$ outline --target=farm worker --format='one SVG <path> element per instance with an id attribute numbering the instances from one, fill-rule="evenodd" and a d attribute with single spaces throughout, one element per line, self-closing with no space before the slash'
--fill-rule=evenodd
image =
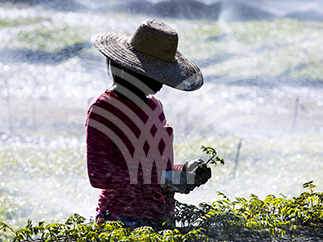
<path id="1" fill-rule="evenodd" d="M 193 91 L 203 86 L 203 77 L 198 67 L 192 62 L 186 58 L 177 50 L 178 36 L 174 29 L 162 22 L 155 20 L 146 20 L 138 26 L 133 34 L 110 33 L 100 33 L 93 36 L 91 40 L 98 51 L 106 57 L 108 69 L 113 78 L 113 86 L 108 89 L 93 100 L 89 106 L 86 123 L 87 129 L 87 162 L 88 174 L 91 185 L 102 190 L 99 198 L 97 210 L 97 221 L 120 221 L 127 227 L 150 226 L 156 230 L 165 229 L 162 224 L 174 214 L 174 192 L 187 194 L 195 188 L 206 183 L 211 176 L 211 168 L 197 166 L 200 160 L 187 161 L 180 165 L 174 165 L 173 160 L 173 130 L 166 120 L 162 104 L 154 95 L 161 89 L 164 84 L 183 91 Z"/>

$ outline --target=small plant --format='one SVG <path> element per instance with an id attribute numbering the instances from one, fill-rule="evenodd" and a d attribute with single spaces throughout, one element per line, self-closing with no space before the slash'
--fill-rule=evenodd
<path id="1" fill-rule="evenodd" d="M 213 164 L 216 166 L 217 166 L 217 162 L 220 162 L 220 164 L 224 165 L 224 160 L 217 155 L 218 154 L 216 150 L 215 149 L 211 147 L 207 147 L 203 145 L 201 146 L 201 150 L 207 154 L 210 158 L 205 162 L 200 165 L 201 166 L 206 166 L 208 163 Z"/>

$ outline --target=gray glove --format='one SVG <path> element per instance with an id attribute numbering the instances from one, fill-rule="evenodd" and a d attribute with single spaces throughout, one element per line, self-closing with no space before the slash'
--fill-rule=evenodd
<path id="1" fill-rule="evenodd" d="M 186 194 L 190 193 L 196 186 L 200 186 L 202 184 L 202 180 L 199 176 L 194 173 L 185 171 L 163 171 L 162 174 L 160 182 L 160 186 L 164 189 L 170 191 Z"/>
<path id="2" fill-rule="evenodd" d="M 198 160 L 188 160 L 184 162 L 184 167 L 186 168 L 183 168 L 187 170 L 185 171 L 193 172 L 194 169 L 199 165 L 205 162 L 201 159 L 196 159 Z"/>
<path id="3" fill-rule="evenodd" d="M 184 164 L 184 170 L 195 173 L 196 176 L 200 178 L 200 180 L 196 180 L 195 182 L 196 186 L 199 186 L 205 184 L 211 177 L 211 169 L 207 167 L 207 166 L 203 160 L 201 159 L 196 160 L 186 161 Z"/>
<path id="4" fill-rule="evenodd" d="M 197 167 L 194 172 L 195 172 L 196 176 L 200 178 L 200 180 L 195 182 L 195 184 L 199 187 L 201 185 L 205 184 L 211 177 L 211 169 L 206 166 L 208 165 L 204 165 Z"/>

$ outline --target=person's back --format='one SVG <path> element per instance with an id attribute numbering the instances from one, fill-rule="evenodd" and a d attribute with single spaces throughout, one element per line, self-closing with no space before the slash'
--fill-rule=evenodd
<path id="1" fill-rule="evenodd" d="M 150 98 L 146 105 L 151 109 L 150 113 L 145 112 L 137 105 L 128 100 L 118 97 L 112 90 L 108 90 L 92 103 L 89 109 L 87 125 L 87 136 L 88 168 L 91 185 L 98 188 L 105 189 L 101 192 L 99 210 L 108 210 L 112 213 L 130 216 L 139 217 L 143 215 L 148 218 L 161 218 L 172 215 L 174 201 L 173 198 L 173 192 L 166 192 L 162 193 L 158 183 L 158 177 L 157 170 L 172 170 L 173 162 L 173 133 L 172 128 L 168 125 L 159 100 L 152 96 Z M 122 152 L 129 152 L 129 159 L 126 161 Z M 102 164 L 107 164 L 107 170 L 102 172 Z M 134 178 L 136 184 L 130 184 L 130 176 Z M 110 117 L 105 118 L 100 115 L 103 111 Z M 122 144 L 117 145 L 116 137 L 122 141 Z M 96 127 L 98 122 L 101 127 Z M 120 129 L 121 126 L 126 128 Z M 122 121 L 122 125 L 118 124 Z"/>

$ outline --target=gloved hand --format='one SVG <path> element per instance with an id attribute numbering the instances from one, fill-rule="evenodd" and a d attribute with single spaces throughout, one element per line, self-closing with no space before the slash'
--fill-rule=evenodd
<path id="1" fill-rule="evenodd" d="M 201 159 L 196 159 L 198 160 L 194 160 L 186 161 L 184 164 L 183 170 L 187 169 L 186 170 L 186 171 L 195 173 L 196 175 L 196 180 L 194 183 L 198 186 L 205 184 L 211 177 L 211 169 L 209 168 L 205 165 L 203 165 L 204 161 Z"/>
<path id="2" fill-rule="evenodd" d="M 196 177 L 199 177 L 199 180 L 196 180 L 195 183 L 198 188 L 201 185 L 205 184 L 211 177 L 211 169 L 206 166 L 207 165 L 203 165 L 199 167 L 195 170 Z"/>
<path id="3" fill-rule="evenodd" d="M 183 165 L 185 168 L 183 170 L 187 169 L 186 170 L 186 171 L 191 172 L 199 165 L 203 163 L 204 161 L 202 159 L 199 159 L 195 160 L 189 160 L 185 161 Z"/>
<path id="4" fill-rule="evenodd" d="M 186 167 L 181 171 L 163 171 L 162 174 L 160 185 L 163 189 L 176 192 L 187 194 L 189 193 L 197 187 L 206 183 L 211 177 L 211 169 L 209 168 L 205 165 L 205 166 L 198 167 L 192 172 L 187 172 Z"/>
<path id="5" fill-rule="evenodd" d="M 201 182 L 201 179 L 196 177 L 195 173 L 188 172 L 184 171 L 163 171 L 161 176 L 160 183 L 161 188 L 162 188 L 169 191 L 177 192 L 187 194 L 191 191 L 196 187 L 195 182 L 196 181 Z"/>

